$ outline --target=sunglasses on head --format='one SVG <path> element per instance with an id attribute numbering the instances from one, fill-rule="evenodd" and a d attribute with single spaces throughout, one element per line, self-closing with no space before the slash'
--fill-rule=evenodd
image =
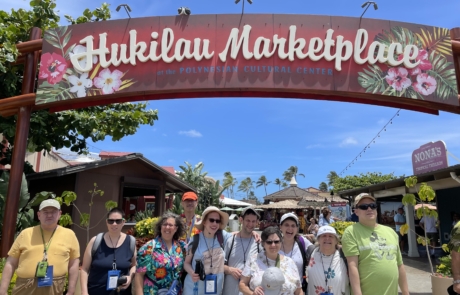
<path id="1" fill-rule="evenodd" d="M 208 220 L 210 223 L 214 223 L 214 222 L 218 224 L 222 223 L 221 222 L 221 220 L 220 219 L 208 218 Z"/>
<path id="2" fill-rule="evenodd" d="M 124 221 L 124 220 L 125 219 L 107 219 L 107 223 L 110 224 L 115 224 L 113 223 L 120 224 Z"/>
<path id="3" fill-rule="evenodd" d="M 271 245 L 272 244 L 276 244 L 276 245 L 280 243 L 280 240 L 268 240 L 266 241 L 265 242 L 265 243 Z"/>
<path id="4" fill-rule="evenodd" d="M 368 210 L 366 209 L 371 208 L 373 210 L 377 209 L 377 205 L 374 203 L 369 203 L 371 204 L 366 204 L 358 205 L 357 208 L 361 210 Z"/>

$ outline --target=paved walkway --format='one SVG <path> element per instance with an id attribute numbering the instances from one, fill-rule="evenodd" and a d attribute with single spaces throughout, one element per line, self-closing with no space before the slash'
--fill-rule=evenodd
<path id="1" fill-rule="evenodd" d="M 429 263 L 427 258 L 411 258 L 403 255 L 403 261 L 405 265 L 405 268 L 407 275 L 409 289 L 410 295 L 431 295 L 432 293 L 431 285 L 430 268 Z"/>

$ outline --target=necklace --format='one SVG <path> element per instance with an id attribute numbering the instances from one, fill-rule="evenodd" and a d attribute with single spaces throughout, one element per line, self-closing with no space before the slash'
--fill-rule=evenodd
<path id="1" fill-rule="evenodd" d="M 252 236 L 251 236 L 247 245 L 247 247 L 245 250 L 244 244 L 240 233 L 240 241 L 242 245 L 243 251 L 244 265 L 246 265 L 246 253 L 249 248 L 250 248 L 250 244 L 252 239 Z"/>
<path id="2" fill-rule="evenodd" d="M 330 255 L 324 255 L 319 249 L 321 260 L 322 265 L 325 278 L 326 290 L 330 290 L 328 288 L 328 281 L 330 277 L 332 263 L 334 259 L 336 253 L 334 251 L 334 253 Z M 327 271 L 324 269 L 323 256 L 327 257 L 331 257 L 331 261 L 328 269 L 327 270 Z M 330 256 L 332 255 L 332 257 Z M 332 277 L 331 278 L 332 280 Z"/>
<path id="3" fill-rule="evenodd" d="M 277 254 L 277 257 L 275 263 L 275 267 L 279 268 L 280 266 L 280 254 Z M 266 253 L 265 252 L 266 260 L 267 267 L 270 267 Z"/>

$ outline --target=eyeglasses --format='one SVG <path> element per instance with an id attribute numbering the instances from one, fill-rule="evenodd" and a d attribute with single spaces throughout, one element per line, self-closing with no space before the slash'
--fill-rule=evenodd
<path id="1" fill-rule="evenodd" d="M 280 240 L 268 240 L 266 241 L 265 242 L 265 243 L 270 245 L 275 244 L 276 244 L 276 245 L 280 243 Z"/>
<path id="2" fill-rule="evenodd" d="M 211 223 L 215 223 L 214 222 L 218 224 L 222 223 L 221 222 L 221 220 L 220 219 L 216 219 L 210 218 L 207 220 Z"/>
<path id="3" fill-rule="evenodd" d="M 124 220 L 125 219 L 107 219 L 107 223 L 110 224 L 115 224 L 113 223 L 120 224 L 124 221 Z"/>
<path id="4" fill-rule="evenodd" d="M 175 224 L 163 223 L 162 226 L 165 227 L 169 227 L 172 228 L 177 226 Z"/>
<path id="5" fill-rule="evenodd" d="M 361 210 L 368 210 L 366 209 L 371 208 L 373 210 L 377 209 L 377 205 L 374 203 L 369 203 L 371 204 L 366 204 L 358 205 L 357 208 Z"/>

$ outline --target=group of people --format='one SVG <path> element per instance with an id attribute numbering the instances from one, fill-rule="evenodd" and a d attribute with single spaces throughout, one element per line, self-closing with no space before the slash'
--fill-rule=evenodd
<path id="1" fill-rule="evenodd" d="M 398 284 L 403 295 L 409 295 L 408 286 L 397 235 L 393 229 L 377 223 L 377 207 L 375 198 L 367 193 L 357 196 L 355 202 L 355 214 L 359 217 L 359 221 L 346 229 L 341 240 L 333 227 L 328 224 L 316 227 L 316 240 L 315 245 L 299 234 L 299 218 L 293 213 L 287 213 L 281 216 L 279 226 L 266 227 L 260 236 L 254 231 L 261 216 L 251 208 L 244 209 L 240 217 L 241 231 L 229 233 L 225 230 L 229 218 L 228 214 L 212 206 L 205 209 L 200 217 L 195 214 L 198 199 L 196 193 L 188 192 L 182 196 L 183 215 L 179 216 L 169 212 L 163 214 L 155 225 L 154 238 L 143 245 L 136 252 L 135 239 L 121 232 L 124 224 L 124 212 L 118 208 L 112 209 L 106 219 L 107 231 L 92 238 L 86 247 L 79 270 L 80 248 L 74 232 L 57 225 L 61 213 L 59 203 L 55 200 L 45 200 L 40 204 L 38 213 L 39 225 L 22 231 L 15 241 L 8 254 L 1 280 L 0 295 L 5 295 L 14 271 L 18 275 L 12 294 L 62 294 L 67 274 L 68 278 L 67 294 L 74 295 L 79 271 L 82 294 L 189 295 L 219 294 L 232 295 L 242 294 L 250 295 L 352 294 L 398 294 Z M 453 230 L 451 244 L 454 281 L 453 289 L 458 293 L 460 288 L 460 222 Z M 332 223 L 329 216 L 323 212 L 322 218 Z"/>

